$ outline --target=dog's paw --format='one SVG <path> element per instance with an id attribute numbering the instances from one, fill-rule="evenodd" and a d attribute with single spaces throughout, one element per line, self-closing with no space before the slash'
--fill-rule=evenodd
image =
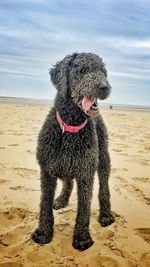
<path id="1" fill-rule="evenodd" d="M 114 216 L 110 213 L 108 214 L 106 214 L 102 216 L 103 215 L 100 216 L 98 221 L 101 225 L 102 227 L 106 227 L 110 225 L 115 222 L 115 220 Z"/>
<path id="2" fill-rule="evenodd" d="M 34 231 L 31 235 L 32 240 L 37 243 L 43 245 L 51 242 L 52 240 L 53 235 L 53 231 L 51 232 L 45 232 L 45 231 L 40 229 L 36 229 L 35 232 Z"/>
<path id="3" fill-rule="evenodd" d="M 89 233 L 90 232 L 85 232 L 87 233 L 84 233 L 80 235 L 75 235 L 73 239 L 73 243 L 72 244 L 74 248 L 79 250 L 81 251 L 85 250 L 89 248 L 93 245 L 94 242 L 91 237 Z"/>
<path id="4" fill-rule="evenodd" d="M 58 198 L 57 197 L 54 201 L 53 205 L 53 209 L 58 210 L 62 208 L 64 208 L 68 205 L 68 201 Z"/>

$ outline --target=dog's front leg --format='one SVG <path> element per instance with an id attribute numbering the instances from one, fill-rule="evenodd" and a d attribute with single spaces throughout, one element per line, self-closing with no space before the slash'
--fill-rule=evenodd
<path id="1" fill-rule="evenodd" d="M 93 176 L 92 178 L 87 176 L 88 177 L 82 178 L 81 176 L 78 180 L 77 178 L 77 185 L 78 203 L 77 214 L 75 226 L 74 230 L 73 245 L 76 249 L 83 250 L 84 250 L 92 246 L 94 242 L 93 241 L 91 237 L 89 232 L 90 212 L 91 203 L 93 184 Z"/>
<path id="2" fill-rule="evenodd" d="M 115 219 L 111 211 L 110 196 L 109 187 L 108 183 L 110 172 L 110 159 L 109 152 L 106 150 L 108 149 L 104 149 L 100 151 L 99 159 L 98 174 L 100 186 L 99 189 L 99 201 L 100 209 L 99 222 L 101 225 L 101 226 L 105 227 L 111 224 L 115 221 Z"/>
<path id="3" fill-rule="evenodd" d="M 95 119 L 96 124 L 96 128 L 98 140 L 99 153 L 99 157 L 98 174 L 100 187 L 99 188 L 99 194 L 98 196 L 99 200 L 100 212 L 98 222 L 104 227 L 105 227 L 111 224 L 115 221 L 115 219 L 111 211 L 110 197 L 109 186 L 108 182 L 109 180 L 111 166 L 109 153 L 108 148 L 108 136 L 107 132 L 106 127 L 101 117 L 100 116 Z"/>
<path id="4" fill-rule="evenodd" d="M 41 170 L 41 197 L 40 210 L 39 223 L 38 227 L 32 235 L 32 239 L 37 243 L 41 244 L 45 244 L 51 242 L 53 235 L 53 226 L 54 222 L 53 211 L 53 203 L 56 186 L 56 177 L 55 177 L 51 175 L 47 172 L 45 170 Z"/>

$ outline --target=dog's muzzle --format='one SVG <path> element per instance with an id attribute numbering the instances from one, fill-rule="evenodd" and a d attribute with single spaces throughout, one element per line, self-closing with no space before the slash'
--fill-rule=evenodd
<path id="1" fill-rule="evenodd" d="M 95 86 L 93 90 L 91 90 L 90 94 L 92 94 L 88 96 L 84 96 L 82 99 L 81 106 L 82 104 L 82 109 L 86 112 L 90 110 L 95 111 L 97 111 L 98 107 L 97 103 L 97 99 L 103 100 L 107 98 L 109 96 L 111 89 L 110 91 L 110 86 L 106 84 L 103 84 Z"/>
<path id="2" fill-rule="evenodd" d="M 85 111 L 83 112 L 86 112 L 90 110 L 97 110 L 98 108 L 97 103 L 97 99 L 94 97 L 90 97 L 84 96 L 82 99 L 81 105 L 83 110 Z"/>
<path id="3" fill-rule="evenodd" d="M 106 84 L 103 84 L 95 86 L 94 90 L 93 91 L 93 95 L 97 98 L 101 100 L 103 100 L 107 98 L 110 94 L 111 88 L 109 85 L 109 83 L 108 85 Z"/>

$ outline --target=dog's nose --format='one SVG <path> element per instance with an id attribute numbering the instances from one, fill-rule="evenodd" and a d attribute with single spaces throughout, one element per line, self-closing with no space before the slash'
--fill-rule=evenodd
<path id="1" fill-rule="evenodd" d="M 105 84 L 97 84 L 99 85 L 95 86 L 95 92 L 97 96 L 98 98 L 99 96 L 99 95 L 104 93 L 109 90 L 109 87 Z"/>
<path id="2" fill-rule="evenodd" d="M 96 97 L 102 99 L 104 99 L 108 97 L 110 92 L 110 88 L 109 85 L 108 85 L 104 83 L 101 83 L 97 85 L 95 89 L 96 89 L 96 93 L 95 91 L 96 95 Z"/>
<path id="3" fill-rule="evenodd" d="M 108 90 L 108 85 L 104 83 L 102 83 L 97 86 L 97 90 L 104 91 L 104 90 Z"/>
<path id="4" fill-rule="evenodd" d="M 103 85 L 98 88 L 100 91 L 108 90 L 108 86 L 107 85 Z"/>

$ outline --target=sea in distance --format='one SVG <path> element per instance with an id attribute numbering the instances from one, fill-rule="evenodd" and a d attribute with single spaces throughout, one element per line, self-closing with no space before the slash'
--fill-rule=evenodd
<path id="1" fill-rule="evenodd" d="M 35 104 L 52 104 L 53 102 L 53 100 L 43 99 L 38 99 L 26 98 L 14 97 L 0 96 L 0 103 L 5 103 L 3 102 L 9 103 L 7 102 L 14 103 L 18 103 Z M 145 111 L 149 112 L 150 110 L 150 106 L 138 105 L 117 104 L 113 103 L 103 103 L 99 101 L 98 104 L 100 108 L 109 109 L 109 108 L 113 109 L 117 109 L 134 110 L 138 110 Z"/>

